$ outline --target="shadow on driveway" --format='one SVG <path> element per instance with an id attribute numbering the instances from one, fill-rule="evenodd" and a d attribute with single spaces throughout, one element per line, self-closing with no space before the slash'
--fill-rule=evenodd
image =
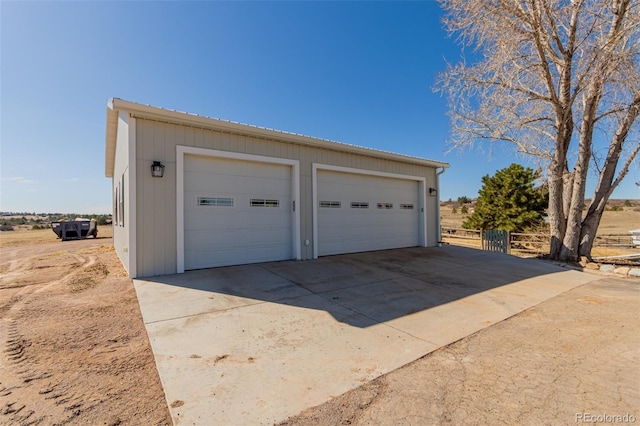
<path id="1" fill-rule="evenodd" d="M 153 286 L 155 309 L 146 309 L 145 323 L 236 308 L 262 302 L 272 302 L 329 312 L 337 320 L 356 327 L 365 327 L 392 320 L 516 282 L 547 275 L 551 282 L 563 279 L 554 275 L 568 270 L 548 262 L 453 246 L 447 246 L 440 248 L 411 248 L 331 256 L 309 261 L 288 261 L 226 267 L 192 271 L 181 274 L 140 279 L 144 287 Z M 189 297 L 182 293 L 179 302 L 176 297 L 178 288 L 196 290 Z"/>
<path id="2" fill-rule="evenodd" d="M 411 248 L 325 257 L 317 260 L 276 262 L 193 271 L 184 274 L 133 280 L 142 313 L 172 416 L 176 424 L 236 424 L 271 425 L 312 406 L 319 404 L 436 350 L 595 278 L 587 274 L 562 268 L 547 262 L 451 246 L 439 248 Z"/>

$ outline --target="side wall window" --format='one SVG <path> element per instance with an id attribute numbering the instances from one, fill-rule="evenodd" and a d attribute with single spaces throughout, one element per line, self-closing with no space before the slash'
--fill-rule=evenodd
<path id="1" fill-rule="evenodd" d="M 125 178 L 124 174 L 123 174 L 119 183 L 120 188 L 119 207 L 119 225 L 124 227 L 125 226 L 124 217 L 125 216 L 124 212 L 125 194 L 124 195 L 125 189 Z"/>
<path id="2" fill-rule="evenodd" d="M 118 185 L 114 188 L 113 209 L 113 213 L 114 215 L 113 220 L 113 224 L 118 225 L 119 225 L 119 182 Z"/>

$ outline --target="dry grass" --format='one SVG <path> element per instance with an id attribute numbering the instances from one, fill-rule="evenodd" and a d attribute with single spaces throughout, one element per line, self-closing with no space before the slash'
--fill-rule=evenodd
<path id="1" fill-rule="evenodd" d="M 22 245 L 49 243 L 60 241 L 51 229 L 46 229 L 32 230 L 25 227 L 16 227 L 16 230 L 12 231 L 6 231 L 0 232 L 0 247 L 14 247 Z M 98 226 L 98 239 L 107 238 L 111 238 L 113 235 L 113 230 L 112 226 Z"/>
<path id="2" fill-rule="evenodd" d="M 605 211 L 600 225 L 598 231 L 598 235 L 607 234 L 628 234 L 628 231 L 640 228 L 640 212 L 631 207 L 624 207 L 624 211 Z"/>
<path id="3" fill-rule="evenodd" d="M 614 247 L 615 248 L 605 247 L 594 247 L 591 253 L 592 257 L 599 257 L 616 256 L 628 254 L 637 254 L 639 250 L 635 249 L 620 248 Z"/>
<path id="4" fill-rule="evenodd" d="M 605 211 L 602 218 L 598 231 L 598 235 L 609 234 L 624 234 L 628 235 L 628 231 L 640 228 L 640 211 L 636 211 L 635 207 L 624 207 L 622 211 Z M 462 228 L 462 223 L 468 216 L 460 213 L 459 207 L 456 214 L 452 213 L 452 208 L 449 206 L 441 206 L 441 226 L 453 228 Z"/>
<path id="5" fill-rule="evenodd" d="M 629 235 L 630 230 L 640 228 L 640 210 L 636 207 L 623 207 L 623 211 L 614 211 L 606 210 L 603 215 L 598 231 L 598 236 L 613 234 Z M 468 217 L 470 213 L 464 215 L 460 213 L 460 207 L 457 208 L 457 213 L 452 213 L 452 206 L 441 206 L 441 226 L 447 228 L 462 228 L 462 223 Z M 637 250 L 626 248 L 593 247 L 592 256 L 596 257 L 613 256 L 633 253 L 637 253 Z M 457 236 L 450 237 L 443 233 L 442 240 L 446 243 L 471 247 L 480 248 L 480 240 L 466 240 Z M 549 251 L 547 246 L 543 251 Z"/>

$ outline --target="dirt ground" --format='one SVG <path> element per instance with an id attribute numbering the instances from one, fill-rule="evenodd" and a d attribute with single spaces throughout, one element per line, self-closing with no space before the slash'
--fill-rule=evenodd
<path id="1" fill-rule="evenodd" d="M 0 236 L 0 411 L 0 425 L 170 425 L 171 421 L 133 288 L 112 247 L 112 239 L 104 238 L 60 242 L 50 230 L 7 233 Z"/>
<path id="2" fill-rule="evenodd" d="M 281 425 L 313 425 L 534 424 L 576 424 L 577 414 L 608 415 L 631 415 L 640 421 L 640 350 L 640 318 L 636 312 L 640 301 L 640 280 L 605 278 L 568 292 L 444 348 L 317 407 L 311 408 Z M 50 230 L 2 233 L 0 242 L 0 425 L 170 425 L 171 421 L 131 281 L 125 275 L 106 232 L 101 228 L 101 238 L 60 243 Z"/>
<path id="3" fill-rule="evenodd" d="M 598 424 L 637 424 L 640 420 L 640 321 L 636 311 L 640 300 L 640 280 L 605 278 L 574 289 L 430 354 L 406 366 L 285 421 L 279 426 L 388 425 L 539 425 L 593 424 L 599 415 Z"/>

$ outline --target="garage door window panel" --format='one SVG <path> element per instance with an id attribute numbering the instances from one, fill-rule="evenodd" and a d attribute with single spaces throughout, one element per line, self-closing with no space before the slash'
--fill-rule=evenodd
<path id="1" fill-rule="evenodd" d="M 358 201 L 356 202 L 351 202 L 351 208 L 358 209 L 368 209 L 369 207 L 369 203 L 367 202 Z"/>
<path id="2" fill-rule="evenodd" d="M 276 199 L 257 199 L 254 198 L 250 199 L 250 206 L 253 207 L 265 207 L 276 208 L 280 206 L 280 200 Z"/>
<path id="3" fill-rule="evenodd" d="M 319 207 L 322 208 L 341 208 L 341 202 L 339 201 L 320 201 L 319 203 Z"/>
<path id="4" fill-rule="evenodd" d="M 197 197 L 197 205 L 204 207 L 234 207 L 235 202 L 234 198 L 224 197 Z"/>

